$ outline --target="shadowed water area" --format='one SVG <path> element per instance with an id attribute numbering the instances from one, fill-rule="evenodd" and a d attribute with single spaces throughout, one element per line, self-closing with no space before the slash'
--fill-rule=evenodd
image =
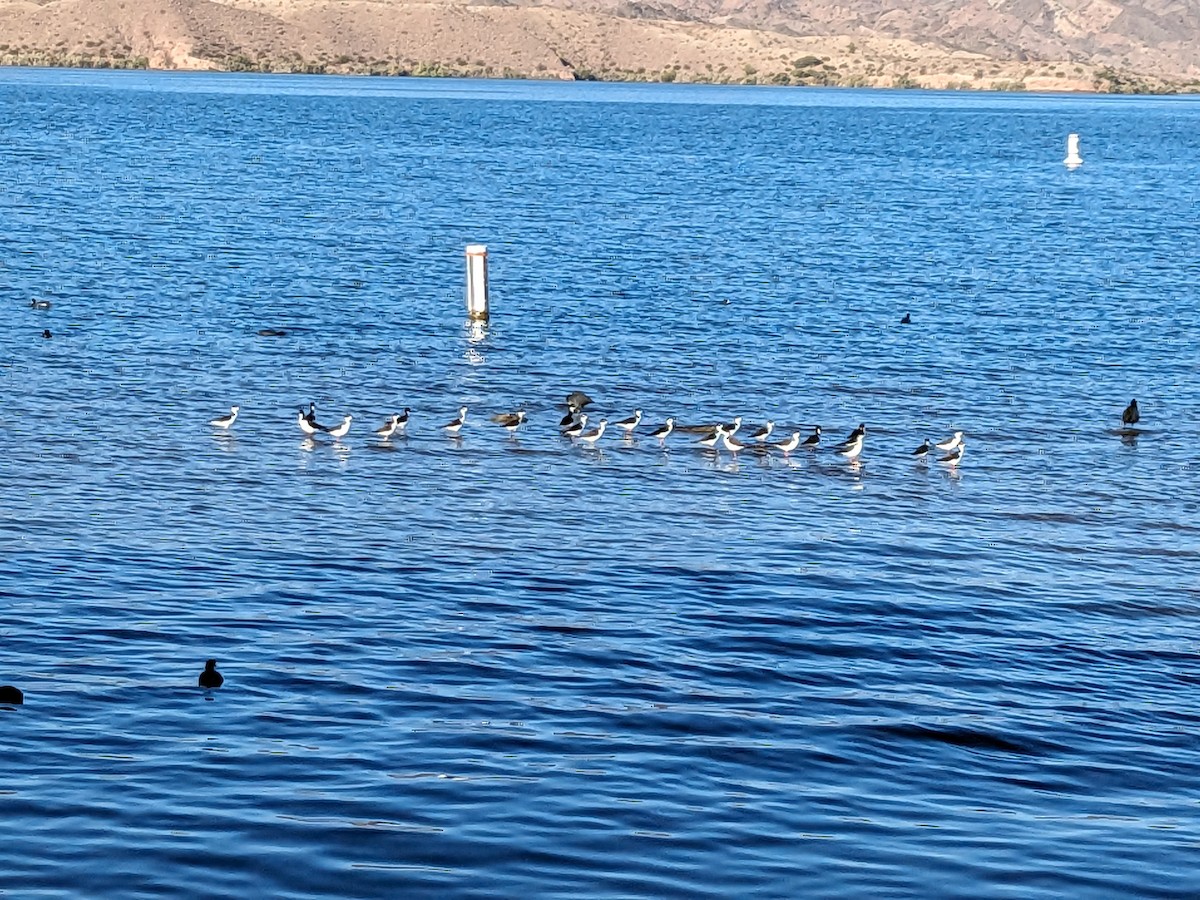
<path id="1" fill-rule="evenodd" d="M 22 688 L 25 705 L 0 709 L 0 893 L 22 896 L 458 897 L 1193 896 L 1200 892 L 1197 419 L 1200 102 L 1194 100 L 0 70 L 0 485 L 0 682 Z M 824 427 L 818 453 L 698 450 L 694 434 L 648 437 L 668 415 L 687 425 L 733 419 L 776 421 L 775 439 Z M 587 390 L 593 422 L 646 412 L 634 440 L 611 431 L 591 449 L 558 436 L 565 395 Z M 490 248 L 493 322 L 474 333 L 464 325 L 463 246 L 476 241 Z M 968 449 L 958 466 L 911 458 L 913 447 L 964 430 Z M 304 440 L 295 415 L 312 400 L 325 425 L 355 416 L 347 437 Z M 861 421 L 869 428 L 858 464 L 831 448 Z M 379 442 L 372 430 L 409 406 L 407 436 Z M 521 407 L 530 415 L 514 438 L 487 417 Z M 1062 166 L 1067 133 L 1081 134 L 1082 168 Z M 219 691 L 196 687 L 208 657 L 226 677 Z M 1140 434 L 1120 436 L 1122 409 L 1137 397 Z M 459 440 L 437 428 L 470 407 Z M 241 406 L 227 434 L 207 422 Z"/>

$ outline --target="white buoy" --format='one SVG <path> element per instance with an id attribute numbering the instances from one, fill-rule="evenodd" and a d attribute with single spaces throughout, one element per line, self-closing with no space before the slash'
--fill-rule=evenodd
<path id="1" fill-rule="evenodd" d="M 1079 137 L 1077 133 L 1070 133 L 1067 139 L 1067 155 L 1063 163 L 1069 168 L 1075 168 L 1082 165 L 1083 161 L 1079 153 Z"/>
<path id="2" fill-rule="evenodd" d="M 466 302 L 469 319 L 477 321 L 487 321 L 489 317 L 487 259 L 487 246 L 476 244 L 466 246 L 466 265 L 467 269 L 466 290 Z"/>

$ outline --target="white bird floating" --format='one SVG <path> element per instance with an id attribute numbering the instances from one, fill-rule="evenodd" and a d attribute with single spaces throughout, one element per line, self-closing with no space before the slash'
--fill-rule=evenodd
<path id="1" fill-rule="evenodd" d="M 1076 133 L 1070 133 L 1067 139 L 1067 155 L 1063 163 L 1069 168 L 1073 169 L 1082 165 L 1083 161 L 1079 153 L 1079 135 Z"/>

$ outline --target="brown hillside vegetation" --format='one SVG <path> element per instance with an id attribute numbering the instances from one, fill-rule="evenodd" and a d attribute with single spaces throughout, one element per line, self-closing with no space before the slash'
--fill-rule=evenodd
<path id="1" fill-rule="evenodd" d="M 981 0 L 940 0 L 917 4 L 892 0 L 556 0 L 545 3 L 481 0 L 473 3 L 367 0 L 0 0 L 0 63 L 214 70 L 496 76 L 539 78 L 1057 90 L 1190 90 L 1200 85 L 1200 8 L 1194 3 L 1148 0 L 1139 5 L 1113 0 L 1019 0 L 1002 4 Z"/>

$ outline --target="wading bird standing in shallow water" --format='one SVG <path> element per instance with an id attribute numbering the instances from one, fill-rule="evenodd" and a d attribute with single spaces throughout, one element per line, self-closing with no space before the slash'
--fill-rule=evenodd
<path id="1" fill-rule="evenodd" d="M 389 439 L 399 428 L 399 414 L 393 414 L 384 425 L 375 430 L 376 435 L 385 440 Z"/>
<path id="2" fill-rule="evenodd" d="M 514 413 L 497 414 L 492 416 L 491 420 L 502 426 L 513 435 L 524 422 L 527 414 L 522 409 Z"/>
<path id="3" fill-rule="evenodd" d="M 858 427 L 852 431 L 848 437 L 839 445 L 842 450 L 849 447 L 864 436 L 866 430 L 865 423 L 861 423 Z"/>
<path id="4" fill-rule="evenodd" d="M 339 425 L 326 429 L 329 434 L 336 439 L 339 439 L 347 434 L 350 429 L 352 419 L 352 415 L 347 414 Z"/>
<path id="5" fill-rule="evenodd" d="M 1137 424 L 1141 418 L 1136 399 L 1132 399 L 1122 414 L 1122 424 L 1127 427 Z"/>
<path id="6" fill-rule="evenodd" d="M 771 420 L 767 420 L 764 425 L 752 433 L 752 439 L 761 443 L 766 441 L 774 430 L 774 422 Z"/>
<path id="7" fill-rule="evenodd" d="M 965 452 L 965 440 L 961 440 L 958 444 L 945 455 L 939 458 L 939 462 L 948 464 L 954 466 L 960 462 Z"/>
<path id="8" fill-rule="evenodd" d="M 640 423 L 643 414 L 641 409 L 636 409 L 633 416 L 622 420 L 617 421 L 614 425 L 623 431 L 626 437 L 632 437 L 634 431 Z"/>
<path id="9" fill-rule="evenodd" d="M 746 449 L 747 445 L 733 437 L 731 432 L 722 430 L 721 434 L 721 438 L 724 445 L 725 449 L 732 453 L 736 453 L 742 450 Z"/>
<path id="10" fill-rule="evenodd" d="M 579 440 L 588 444 L 595 445 L 603 435 L 608 423 L 606 419 L 601 419 L 597 428 L 583 433 L 579 435 Z"/>
<path id="11" fill-rule="evenodd" d="M 306 414 L 302 407 L 298 410 L 297 425 L 304 434 L 310 437 L 318 431 L 317 426 L 313 424 L 310 414 Z"/>
<path id="12" fill-rule="evenodd" d="M 657 438 L 660 443 L 664 443 L 666 438 L 670 435 L 674 428 L 675 419 L 672 417 L 668 417 L 663 425 L 651 432 L 651 437 Z"/>
<path id="13" fill-rule="evenodd" d="M 790 437 L 785 440 L 772 444 L 771 446 L 780 450 L 786 455 L 796 449 L 801 444 L 801 433 L 795 430 Z"/>
<path id="14" fill-rule="evenodd" d="M 846 459 L 852 461 L 856 459 L 860 454 L 863 448 L 865 433 L 859 433 L 857 437 L 842 446 L 836 453 Z"/>
<path id="15" fill-rule="evenodd" d="M 963 439 L 963 431 L 955 431 L 951 437 L 934 445 L 938 450 L 945 451 L 952 451 L 959 446 Z"/>
<path id="16" fill-rule="evenodd" d="M 442 428 L 448 432 L 456 435 L 462 428 L 465 423 L 468 407 L 464 406 L 459 408 L 459 413 L 457 417 L 449 422 L 444 424 Z"/>
<path id="17" fill-rule="evenodd" d="M 227 429 L 234 425 L 241 407 L 235 405 L 230 407 L 230 413 L 228 416 L 216 418 L 208 422 L 212 426 L 221 429 Z"/>
<path id="18" fill-rule="evenodd" d="M 578 438 L 583 432 L 587 422 L 588 418 L 587 414 L 580 414 L 579 419 L 562 429 L 562 434 L 569 438 Z"/>

